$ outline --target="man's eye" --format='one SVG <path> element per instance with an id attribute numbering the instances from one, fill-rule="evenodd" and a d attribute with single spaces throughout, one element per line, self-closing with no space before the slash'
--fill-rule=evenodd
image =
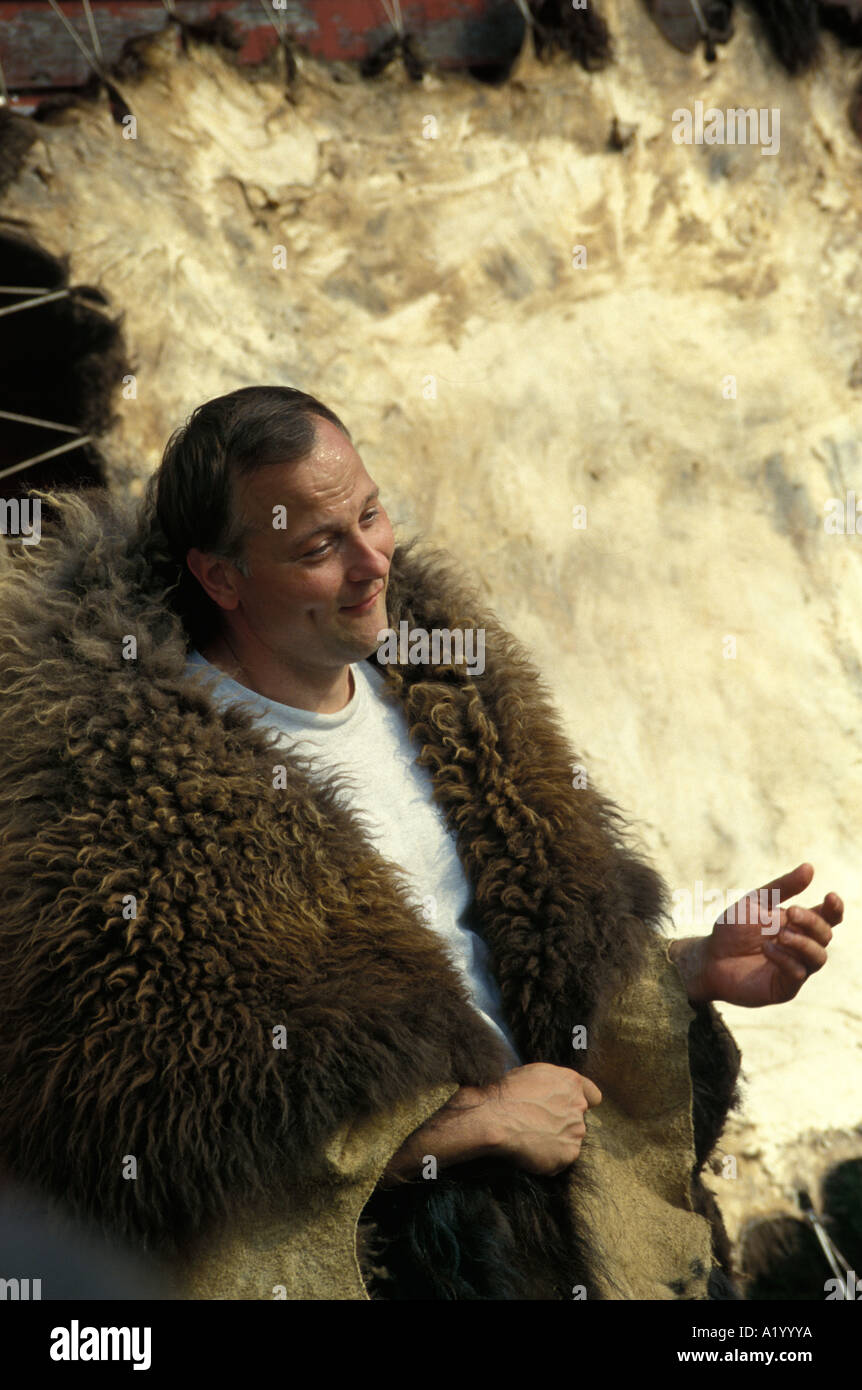
<path id="1" fill-rule="evenodd" d="M 312 551 L 305 554 L 302 558 L 316 558 L 325 554 L 329 547 L 329 543 L 325 543 Z M 378 509 L 370 509 L 362 520 L 374 519 L 380 514 Z"/>

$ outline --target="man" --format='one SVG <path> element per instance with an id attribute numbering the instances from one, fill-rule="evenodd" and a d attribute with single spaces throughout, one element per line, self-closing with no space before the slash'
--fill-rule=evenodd
<path id="1" fill-rule="evenodd" d="M 0 1158 L 114 1233 L 162 1256 L 185 1297 L 692 1298 L 735 1296 L 722 1220 L 700 1177 L 734 1097 L 740 1055 L 710 1001 L 721 998 L 753 1006 L 790 999 L 824 959 L 842 905 L 833 893 L 814 911 L 779 909 L 775 923 L 754 899 L 706 938 L 668 945 L 657 929 L 668 898 L 660 877 L 624 844 L 619 811 L 593 788 L 572 788 L 570 750 L 534 667 L 441 554 L 396 544 L 380 496 L 340 421 L 314 397 L 277 387 L 244 389 L 205 404 L 169 443 L 136 528 L 115 508 L 57 498 L 69 529 L 45 544 L 41 565 L 18 566 L 0 633 L 0 669 L 17 724 L 15 757 L 2 773 L 20 808 L 6 818 L 0 969 L 6 1085 L 0 1108 Z M 476 678 L 454 660 L 378 664 L 383 631 L 406 621 L 412 632 L 483 630 L 487 658 Z M 806 864 L 772 884 L 783 900 L 806 887 L 813 871 Z M 36 795 L 50 796 L 52 817 L 37 813 Z"/>

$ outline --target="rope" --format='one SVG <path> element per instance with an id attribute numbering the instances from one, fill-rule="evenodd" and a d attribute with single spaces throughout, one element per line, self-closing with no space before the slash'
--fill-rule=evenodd
<path id="1" fill-rule="evenodd" d="M 50 5 L 61 21 L 80 50 L 88 64 L 103 81 L 109 81 L 102 65 L 88 49 L 74 27 L 60 9 L 56 0 L 49 0 Z"/>
<path id="2" fill-rule="evenodd" d="M 849 1271 L 849 1266 L 820 1223 L 813 1211 L 807 1211 L 806 1214 L 813 1227 L 824 1254 L 835 1277 L 843 1284 Z M 843 1269 L 839 1268 L 839 1262 Z"/>
<path id="3" fill-rule="evenodd" d="M 60 423 L 0 410 L 0 418 L 12 420 L 66 432 L 77 435 L 81 432 L 76 427 Z"/>
<path id="4" fill-rule="evenodd" d="M 279 43 L 283 48 L 286 44 L 286 36 L 285 32 L 286 20 L 286 11 L 278 11 L 278 21 L 275 19 L 272 5 L 267 3 L 267 0 L 260 0 L 261 5 L 276 33 Z"/>
<path id="5" fill-rule="evenodd" d="M 82 0 L 85 14 L 88 24 L 93 45 L 94 51 L 101 61 L 103 57 L 103 53 L 100 40 L 91 9 L 90 0 Z"/>
<path id="6" fill-rule="evenodd" d="M 848 1263 L 821 1224 L 807 1189 L 801 1189 L 797 1195 L 797 1205 L 804 1215 L 812 1224 L 819 1243 L 833 1274 L 842 1287 L 842 1298 L 849 1296 L 844 1292 L 846 1277 L 851 1272 Z"/>
<path id="7" fill-rule="evenodd" d="M 59 18 L 81 52 L 87 63 L 105 86 L 110 100 L 113 118 L 119 123 L 118 107 L 126 114 L 131 114 L 123 96 L 111 79 L 102 61 L 91 54 L 73 26 L 59 8 L 56 0 L 49 0 L 50 5 Z M 93 17 L 89 9 L 89 0 L 83 0 L 85 16 L 88 20 L 95 44 L 101 56 L 101 47 Z"/>
<path id="8" fill-rule="evenodd" d="M 36 295 L 42 295 L 50 293 L 50 287 L 24 287 L 20 286 L 14 287 L 8 287 L 0 286 L 0 294 L 16 294 L 20 293 Z"/>
<path id="9" fill-rule="evenodd" d="M 25 300 L 18 304 L 4 307 L 0 311 L 0 316 L 4 316 L 18 312 L 32 306 L 49 302 L 69 295 L 72 291 L 68 288 L 51 293 L 42 295 L 37 298 Z"/>
<path id="10" fill-rule="evenodd" d="M 91 441 L 94 436 L 86 435 L 26 460 L 0 471 L 0 479 L 3 479 L 25 468 L 77 448 Z"/>
<path id="11" fill-rule="evenodd" d="M 708 37 L 709 29 L 698 0 L 689 0 L 702 34 L 704 37 Z"/>
<path id="12" fill-rule="evenodd" d="M 527 0 L 515 0 L 516 5 L 522 14 L 529 27 L 536 27 L 535 19 L 527 3 Z"/>
<path id="13" fill-rule="evenodd" d="M 380 0 L 387 18 L 398 36 L 403 39 L 404 35 L 404 25 L 401 7 L 400 0 Z"/>

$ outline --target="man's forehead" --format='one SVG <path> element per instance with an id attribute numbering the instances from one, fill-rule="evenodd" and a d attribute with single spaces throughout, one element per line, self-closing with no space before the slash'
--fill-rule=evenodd
<path id="1" fill-rule="evenodd" d="M 351 450 L 352 457 L 317 456 L 287 465 L 272 465 L 258 470 L 243 480 L 242 497 L 243 507 L 250 521 L 269 524 L 274 506 L 283 505 L 287 511 L 287 530 L 292 533 L 342 511 L 348 512 L 378 490 L 358 456 Z"/>

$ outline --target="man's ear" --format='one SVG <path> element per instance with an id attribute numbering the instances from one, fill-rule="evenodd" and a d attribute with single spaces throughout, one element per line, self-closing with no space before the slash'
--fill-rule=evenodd
<path id="1" fill-rule="evenodd" d="M 210 598 L 223 609 L 231 610 L 237 607 L 239 598 L 235 582 L 236 571 L 234 566 L 222 558 L 192 547 L 186 554 L 186 565 Z"/>

